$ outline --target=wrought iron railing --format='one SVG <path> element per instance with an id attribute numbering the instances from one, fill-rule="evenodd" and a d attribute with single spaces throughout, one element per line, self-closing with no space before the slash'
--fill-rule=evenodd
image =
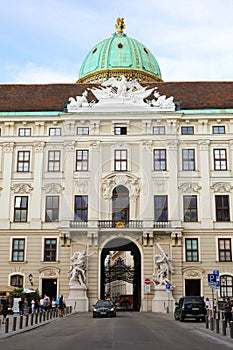
<path id="1" fill-rule="evenodd" d="M 143 226 L 143 220 L 133 220 L 123 221 L 105 220 L 99 220 L 98 223 L 98 227 L 101 228 L 142 228 Z"/>

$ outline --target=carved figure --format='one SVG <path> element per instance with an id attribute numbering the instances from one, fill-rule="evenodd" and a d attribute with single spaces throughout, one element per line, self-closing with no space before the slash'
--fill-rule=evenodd
<path id="1" fill-rule="evenodd" d="M 81 285 L 87 284 L 86 283 L 86 275 L 87 265 L 86 263 L 87 257 L 92 256 L 95 252 L 89 253 L 91 254 L 86 254 L 85 250 L 80 252 L 75 252 L 71 258 L 72 266 L 69 272 L 68 271 L 68 275 L 70 278 L 70 285 L 72 285 L 78 283 Z"/>
<path id="2" fill-rule="evenodd" d="M 157 284 L 158 286 L 165 285 L 168 283 L 170 283 L 169 274 L 170 273 L 174 273 L 175 270 L 172 264 L 172 260 L 171 257 L 169 257 L 167 253 L 164 252 L 164 251 L 158 243 L 157 244 L 157 245 L 161 252 L 161 254 L 156 255 L 155 258 L 155 262 L 157 266 L 158 272 L 153 274 L 153 280 L 154 284 Z"/>
<path id="3" fill-rule="evenodd" d="M 76 96 L 76 99 L 72 97 L 69 98 L 70 103 L 66 105 L 68 106 L 67 107 L 68 111 L 75 110 L 81 107 L 84 107 L 90 105 L 88 104 L 87 95 L 87 90 L 85 90 L 82 94 L 81 96 Z"/>

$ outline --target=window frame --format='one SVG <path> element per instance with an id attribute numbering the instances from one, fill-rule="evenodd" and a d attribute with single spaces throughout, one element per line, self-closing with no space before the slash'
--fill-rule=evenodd
<path id="1" fill-rule="evenodd" d="M 194 171 L 196 170 L 195 157 L 195 149 L 182 149 L 182 170 L 185 171 Z M 184 154 L 187 153 L 187 156 Z"/>
<path id="2" fill-rule="evenodd" d="M 167 222 L 168 220 L 168 196 L 166 195 L 154 195 L 154 221 L 157 222 Z M 160 205 L 158 207 L 157 204 L 159 201 Z"/>
<path id="3" fill-rule="evenodd" d="M 225 125 L 213 125 L 212 128 L 212 133 L 215 134 L 223 134 L 227 133 L 225 131 Z M 221 128 L 223 131 L 224 132 L 221 132 Z"/>
<path id="4" fill-rule="evenodd" d="M 114 126 L 114 135 L 127 135 L 127 126 Z"/>
<path id="5" fill-rule="evenodd" d="M 230 222 L 230 207 L 229 203 L 230 203 L 229 195 L 215 195 L 215 206 L 216 218 L 216 222 Z M 217 200 L 219 200 L 221 199 L 222 204 L 221 206 L 217 206 Z M 223 202 L 225 198 L 226 199 L 227 199 L 228 204 L 226 207 Z M 218 220 L 220 212 L 223 219 L 224 220 Z M 223 218 L 227 218 L 227 220 L 225 219 Z"/>
<path id="6" fill-rule="evenodd" d="M 44 247 L 43 252 L 43 262 L 56 262 L 57 260 L 57 251 L 58 247 L 57 242 L 57 238 L 53 238 L 45 237 L 43 247 Z M 52 241 L 55 241 L 55 248 L 53 248 L 54 243 L 53 245 Z M 48 244 L 45 242 L 50 241 L 49 244 L 49 245 L 48 249 L 47 246 Z"/>
<path id="7" fill-rule="evenodd" d="M 33 129 L 29 128 L 19 128 L 18 131 L 18 136 L 21 137 L 30 137 L 31 135 L 31 130 Z"/>
<path id="8" fill-rule="evenodd" d="M 23 276 L 19 274 L 15 273 L 14 275 L 13 273 L 10 277 L 10 284 L 12 287 L 19 288 L 23 288 L 24 282 L 24 276 Z M 17 281 L 17 280 L 21 282 L 22 283 L 18 283 L 13 284 L 13 280 L 15 277 L 17 283 Z"/>
<path id="9" fill-rule="evenodd" d="M 21 172 L 27 172 L 27 174 L 30 170 L 30 151 L 28 150 L 23 150 L 25 151 L 19 150 L 17 152 L 17 172 L 23 173 Z"/>
<path id="10" fill-rule="evenodd" d="M 59 196 L 54 195 L 50 196 L 48 194 L 45 199 L 45 222 L 58 222 L 59 220 Z M 52 201 L 52 205 L 50 208 L 48 205 L 48 201 Z M 57 206 L 58 207 L 54 206 L 54 202 L 57 201 Z M 49 211 L 51 211 L 51 215 L 48 214 Z"/>
<path id="11" fill-rule="evenodd" d="M 128 170 L 128 150 L 126 149 L 116 149 L 118 150 L 114 150 L 114 171 L 121 171 L 123 172 Z"/>
<path id="12" fill-rule="evenodd" d="M 220 149 L 213 149 L 214 165 L 214 170 L 217 171 L 227 171 L 227 150 L 223 148 L 218 148 Z M 224 156 L 222 158 L 221 152 L 224 152 Z M 216 153 L 218 152 L 219 153 L 218 157 L 216 157 Z"/>
<path id="13" fill-rule="evenodd" d="M 79 135 L 89 135 L 89 127 L 85 126 L 80 127 L 78 126 L 76 130 L 76 134 Z"/>
<path id="14" fill-rule="evenodd" d="M 83 171 L 88 171 L 89 169 L 89 150 L 84 150 L 78 149 L 80 150 L 76 150 L 76 171 L 82 172 Z"/>
<path id="15" fill-rule="evenodd" d="M 14 219 L 13 217 L 14 222 L 27 222 L 28 216 L 28 203 L 29 199 L 28 196 L 15 196 L 14 199 Z M 20 199 L 20 203 L 19 207 L 16 207 L 17 198 L 18 199 Z M 25 198 L 26 204 L 25 202 L 26 206 L 22 206 L 22 202 Z M 17 216 L 19 216 L 19 220 L 17 220 Z M 23 217 L 25 219 L 22 219 L 22 215 Z M 19 214 L 19 215 L 17 214 L 18 212 Z M 24 215 L 21 214 L 25 213 L 24 214 Z"/>
<path id="16" fill-rule="evenodd" d="M 183 198 L 183 218 L 184 222 L 198 222 L 198 210 L 197 195 L 184 195 Z M 190 204 L 194 198 L 196 206 L 194 207 L 186 206 L 187 201 L 189 201 Z M 189 213 L 189 220 L 186 218 L 188 218 L 187 213 Z M 196 219 L 192 220 L 193 216 Z"/>
<path id="17" fill-rule="evenodd" d="M 88 196 L 86 195 L 75 195 L 74 207 L 74 211 L 75 221 L 80 222 L 87 222 L 88 220 Z M 77 205 L 77 202 L 79 199 L 80 205 Z M 77 212 L 80 212 L 80 215 L 77 215 Z"/>
<path id="18" fill-rule="evenodd" d="M 61 150 L 48 150 L 48 160 L 47 171 L 50 172 L 60 172 L 61 168 Z M 56 155 L 60 155 L 59 156 L 56 160 Z M 53 158 L 54 156 L 53 160 L 51 156 L 53 154 L 54 155 Z"/>
<path id="19" fill-rule="evenodd" d="M 152 132 L 153 130 L 153 135 L 165 135 L 166 133 L 166 131 L 165 126 L 153 126 Z M 158 132 L 155 132 L 156 128 Z"/>
<path id="20" fill-rule="evenodd" d="M 20 263 L 25 262 L 25 245 L 26 241 L 25 238 L 17 238 L 13 237 L 12 240 L 11 260 L 11 262 L 15 262 Z M 20 248 L 20 242 L 23 243 L 23 248 Z M 18 242 L 18 248 L 15 247 L 15 243 Z M 15 253 L 16 253 L 16 257 L 14 258 Z"/>
<path id="21" fill-rule="evenodd" d="M 49 130 L 49 136 L 61 136 L 61 127 L 50 127 Z"/>
<path id="22" fill-rule="evenodd" d="M 199 260 L 199 242 L 198 238 L 185 238 L 185 261 L 188 262 L 198 262 Z M 188 242 L 190 242 L 190 249 L 188 246 Z M 195 245 L 194 243 L 195 241 Z M 196 245 L 196 249 L 195 247 Z"/>
<path id="23" fill-rule="evenodd" d="M 231 238 L 218 238 L 218 256 L 219 262 L 232 262 L 232 249 Z M 221 246 L 222 242 L 224 247 L 222 249 Z M 227 244 L 229 244 L 229 248 L 227 248 Z"/>
<path id="24" fill-rule="evenodd" d="M 181 126 L 181 134 L 184 135 L 194 135 L 194 126 Z"/>
<path id="25" fill-rule="evenodd" d="M 153 151 L 154 167 L 154 171 L 167 171 L 167 150 L 165 149 L 154 149 Z M 156 157 L 156 152 L 159 155 L 157 156 Z"/>

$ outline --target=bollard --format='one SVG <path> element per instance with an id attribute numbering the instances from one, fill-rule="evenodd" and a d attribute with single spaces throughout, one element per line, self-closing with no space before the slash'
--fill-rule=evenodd
<path id="1" fill-rule="evenodd" d="M 222 320 L 222 335 L 225 336 L 226 336 L 226 327 L 225 320 Z"/>
<path id="2" fill-rule="evenodd" d="M 30 314 L 26 314 L 25 325 L 25 327 L 28 327 L 29 315 Z"/>
<path id="3" fill-rule="evenodd" d="M 206 328 L 207 330 L 209 327 L 208 316 L 208 315 L 205 316 Z"/>
<path id="4" fill-rule="evenodd" d="M 216 333 L 219 333 L 219 320 L 220 319 L 216 318 Z"/>
<path id="5" fill-rule="evenodd" d="M 40 324 L 42 321 L 42 312 L 40 312 L 39 319 Z"/>
<path id="6" fill-rule="evenodd" d="M 32 312 L 31 317 L 31 327 L 33 324 L 34 318 L 34 314 Z"/>
<path id="7" fill-rule="evenodd" d="M 46 317 L 45 311 L 43 311 L 43 321 L 45 321 L 45 317 Z"/>
<path id="8" fill-rule="evenodd" d="M 15 315 L 13 318 L 13 326 L 12 330 L 15 331 L 16 331 L 17 318 Z"/>
<path id="9" fill-rule="evenodd" d="M 35 316 L 35 324 L 38 324 L 38 313 L 36 313 Z"/>
<path id="10" fill-rule="evenodd" d="M 8 333 L 9 331 L 9 318 L 6 318 L 6 319 L 5 323 L 6 321 L 5 326 L 5 333 Z"/>
<path id="11" fill-rule="evenodd" d="M 22 329 L 23 327 L 23 315 L 20 315 L 20 320 L 19 329 Z"/>
<path id="12" fill-rule="evenodd" d="M 214 319 L 212 315 L 210 318 L 210 330 L 213 331 L 214 329 Z"/>
<path id="13" fill-rule="evenodd" d="M 230 338 L 233 339 L 233 321 L 230 321 Z"/>

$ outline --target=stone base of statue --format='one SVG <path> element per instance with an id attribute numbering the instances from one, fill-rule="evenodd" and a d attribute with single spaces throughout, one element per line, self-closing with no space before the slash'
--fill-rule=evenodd
<path id="1" fill-rule="evenodd" d="M 168 292 L 165 285 L 157 285 L 154 289 L 154 297 L 152 300 L 152 312 L 165 313 L 173 312 L 175 300 L 173 297 L 172 293 L 172 289 Z"/>
<path id="2" fill-rule="evenodd" d="M 88 312 L 88 303 L 87 292 L 87 288 L 85 284 L 79 285 L 81 284 L 73 284 L 71 285 L 70 286 L 70 290 L 68 298 L 66 298 L 66 305 L 68 306 L 72 306 L 74 312 L 75 311 Z"/>

